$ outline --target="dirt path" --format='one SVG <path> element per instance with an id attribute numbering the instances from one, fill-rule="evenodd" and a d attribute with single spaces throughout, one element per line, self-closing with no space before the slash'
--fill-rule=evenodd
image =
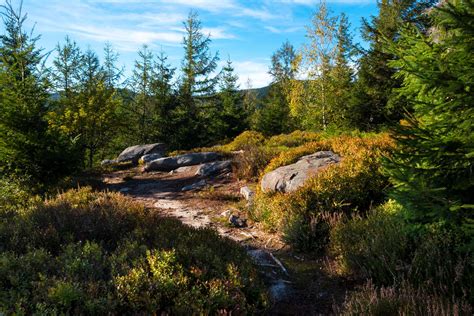
<path id="1" fill-rule="evenodd" d="M 205 227 L 213 228 L 224 237 L 232 239 L 244 246 L 260 268 L 265 277 L 274 303 L 268 314 L 273 315 L 325 315 L 331 313 L 333 305 L 342 301 L 346 291 L 347 281 L 328 276 L 326 272 L 328 266 L 327 259 L 311 260 L 295 253 L 284 243 L 279 235 L 269 233 L 247 218 L 245 211 L 247 202 L 241 198 L 239 192 L 244 183 L 239 181 L 230 173 L 211 178 L 203 179 L 194 175 L 197 167 L 187 167 L 182 172 L 174 173 L 154 172 L 142 173 L 139 168 L 117 171 L 103 175 L 102 180 L 108 190 L 120 192 L 131 197 L 163 215 L 177 218 L 187 225 L 198 228 Z M 246 221 L 247 226 L 239 228 L 229 224 L 228 219 L 232 214 Z M 197 190 L 183 191 L 183 188 L 197 183 L 204 184 L 204 180 L 206 184 Z"/>

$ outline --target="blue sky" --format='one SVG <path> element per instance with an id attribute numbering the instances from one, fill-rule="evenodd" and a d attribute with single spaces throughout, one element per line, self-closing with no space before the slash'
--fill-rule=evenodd
<path id="1" fill-rule="evenodd" d="M 239 76 L 242 89 L 247 86 L 246 81 L 250 78 L 253 87 L 265 86 L 271 80 L 267 74 L 271 55 L 287 39 L 298 49 L 305 41 L 305 27 L 320 0 L 261 0 L 257 1 L 237 0 L 46 0 L 23 0 L 23 10 L 28 13 L 28 26 L 35 24 L 35 32 L 42 36 L 38 44 L 47 50 L 51 50 L 68 35 L 84 49 L 89 47 L 101 55 L 105 41 L 110 42 L 120 55 L 119 63 L 125 66 L 126 74 L 130 74 L 138 49 L 145 43 L 155 52 L 162 50 L 167 54 L 172 65 L 179 68 L 182 52 L 183 22 L 190 9 L 197 10 L 206 33 L 210 33 L 212 41 L 211 49 L 219 52 L 222 62 L 230 57 Z M 376 14 L 376 0 L 327 0 L 328 5 L 335 15 L 343 12 L 347 14 L 352 25 L 356 41 L 360 41 L 359 30 L 361 18 Z M 13 0 L 13 4 L 19 4 L 20 0 Z"/>

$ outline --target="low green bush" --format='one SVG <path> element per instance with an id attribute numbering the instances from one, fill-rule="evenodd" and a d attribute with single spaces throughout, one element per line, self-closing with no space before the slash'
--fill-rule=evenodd
<path id="1" fill-rule="evenodd" d="M 406 282 L 396 286 L 378 287 L 369 282 L 357 291 L 351 294 L 346 301 L 343 306 L 335 308 L 335 314 L 342 315 L 360 315 L 391 316 L 406 315 L 433 316 L 472 315 L 473 311 L 472 306 L 466 301 L 452 297 L 434 293 L 423 288 L 416 289 Z"/>
<path id="2" fill-rule="evenodd" d="M 162 218 L 120 194 L 97 192 L 85 188 L 70 191 L 26 209 L 18 209 L 8 222 L 1 220 L 0 228 L 0 314 L 162 314 L 205 314 L 228 313 L 242 314 L 259 312 L 265 308 L 267 297 L 254 265 L 244 250 L 233 241 L 220 237 L 211 229 L 194 229 L 183 225 L 177 220 Z"/>
<path id="3" fill-rule="evenodd" d="M 251 215 L 255 220 L 263 222 L 267 228 L 284 232 L 284 238 L 297 248 L 307 251 L 321 251 L 325 249 L 329 239 L 329 232 L 331 224 L 328 220 L 334 217 L 342 214 L 350 215 L 357 212 L 363 213 L 372 207 L 382 202 L 385 198 L 385 190 L 388 185 L 388 180 L 382 173 L 380 169 L 380 158 L 391 149 L 391 141 L 388 135 L 383 134 L 365 138 L 346 136 L 341 136 L 307 144 L 281 153 L 271 161 L 262 174 L 269 172 L 279 167 L 293 163 L 302 156 L 319 151 L 331 150 L 342 157 L 341 163 L 329 166 L 308 181 L 295 192 L 284 194 L 266 194 L 257 190 L 255 205 Z"/>
<path id="4" fill-rule="evenodd" d="M 474 302 L 474 293 L 471 288 L 474 281 L 474 258 L 472 254 L 463 252 L 459 247 L 463 238 L 462 231 L 442 224 L 430 225 L 422 227 L 413 226 L 404 219 L 402 207 L 394 201 L 390 201 L 371 212 L 364 218 L 358 217 L 345 221 L 341 221 L 331 230 L 330 248 L 338 263 L 341 273 L 371 279 L 377 285 L 391 286 L 405 281 L 415 288 L 426 288 L 425 292 L 434 294 L 460 298 L 469 302 Z"/>
<path id="5" fill-rule="evenodd" d="M 337 259 L 341 273 L 347 273 L 356 274 L 362 277 L 376 280 L 378 283 L 389 284 L 393 283 L 398 278 L 406 275 L 406 268 L 405 263 L 409 256 L 410 245 L 409 228 L 398 212 L 401 207 L 393 201 L 390 201 L 369 213 L 366 217 L 357 216 L 347 221 L 341 221 L 335 225 L 331 231 L 330 240 L 330 248 L 331 252 Z"/>

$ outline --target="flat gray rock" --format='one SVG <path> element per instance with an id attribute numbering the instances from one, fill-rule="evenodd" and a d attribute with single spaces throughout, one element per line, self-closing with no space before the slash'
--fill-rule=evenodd
<path id="1" fill-rule="evenodd" d="M 166 149 L 166 145 L 162 143 L 156 143 L 154 144 L 138 145 L 126 148 L 117 158 L 117 162 L 131 162 L 137 164 L 140 158 L 145 155 L 154 154 L 160 154 L 162 157 L 165 153 Z"/>
<path id="2" fill-rule="evenodd" d="M 340 157 L 331 151 L 321 151 L 313 154 L 301 157 L 296 163 L 278 168 L 264 175 L 261 184 L 261 188 L 263 192 L 293 192 L 303 185 L 307 179 L 317 174 L 322 169 L 331 164 L 336 164 L 340 162 Z"/>
<path id="3" fill-rule="evenodd" d="M 142 156 L 139 161 L 140 163 L 144 164 L 148 163 L 152 161 L 163 157 L 163 154 L 161 153 L 154 153 L 152 154 L 147 154 Z"/>
<path id="4" fill-rule="evenodd" d="M 231 170 L 231 161 L 227 160 L 229 161 L 219 161 L 201 164 L 195 174 L 196 175 L 200 176 L 207 177 L 222 173 L 222 172 Z"/>
<path id="5" fill-rule="evenodd" d="M 187 154 L 171 157 L 167 157 L 154 160 L 146 164 L 144 170 L 147 171 L 170 171 L 178 168 L 210 162 L 217 160 L 221 156 L 214 152 L 203 152 L 201 153 L 193 153 Z"/>
<path id="6" fill-rule="evenodd" d="M 201 180 L 201 181 L 194 183 L 190 185 L 186 186 L 181 189 L 181 191 L 189 191 L 198 190 L 206 186 L 207 184 L 208 183 L 204 180 Z"/>

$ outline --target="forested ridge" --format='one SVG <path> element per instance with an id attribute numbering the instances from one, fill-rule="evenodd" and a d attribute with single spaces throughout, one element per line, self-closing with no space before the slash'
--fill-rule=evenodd
<path id="1" fill-rule="evenodd" d="M 474 177 L 474 0 L 378 0 L 378 14 L 362 21 L 363 44 L 354 42 L 354 31 L 345 14 L 335 15 L 322 0 L 306 27 L 306 43 L 299 48 L 286 41 L 271 57 L 271 84 L 264 88 L 241 87 L 230 56 L 219 70 L 220 57 L 197 12 L 192 10 L 185 21 L 180 67 L 172 67 L 165 51 L 154 51 L 146 45 L 139 49 L 130 77 L 126 78 L 113 45 L 106 42 L 102 53 L 81 49 L 71 36 L 58 43 L 52 53 L 38 46 L 39 35 L 25 27 L 28 8 L 8 0 L 1 6 L 3 25 L 0 37 L 0 314 L 279 314 L 293 314 L 396 315 L 472 315 L 474 299 Z M 185 221 L 162 216 L 159 206 L 151 207 L 136 197 L 151 192 L 133 185 L 144 180 L 149 188 L 162 186 L 176 200 L 182 194 L 201 203 L 238 210 L 239 215 L 197 230 L 181 223 Z M 270 252 L 276 267 L 282 266 L 296 294 L 317 278 L 338 282 L 337 293 L 308 290 L 308 299 L 292 293 L 282 304 L 269 285 L 268 277 L 248 250 L 265 249 L 272 238 L 281 240 L 286 253 Z M 262 243 L 248 244 L 232 241 L 212 227 L 226 224 L 236 230 L 247 225 L 273 237 Z M 160 143 L 167 148 L 131 159 L 119 160 L 130 146 Z M 122 186 L 106 182 L 119 174 Z M 234 188 L 245 185 L 244 198 L 239 197 Z M 321 303 L 303 305 L 321 293 Z M 180 174 L 188 174 L 193 166 L 201 168 L 188 179 Z"/>

